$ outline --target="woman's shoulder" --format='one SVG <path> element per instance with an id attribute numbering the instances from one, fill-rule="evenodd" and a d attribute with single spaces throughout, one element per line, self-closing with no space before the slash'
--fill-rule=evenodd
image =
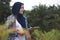
<path id="1" fill-rule="evenodd" d="M 7 26 L 13 23 L 15 19 L 14 15 L 10 15 L 9 17 L 8 15 L 5 25 L 6 23 L 6 27 Z"/>
<path id="2" fill-rule="evenodd" d="M 8 16 L 7 19 L 8 20 L 12 19 L 14 16 L 13 14 L 12 14 Z"/>

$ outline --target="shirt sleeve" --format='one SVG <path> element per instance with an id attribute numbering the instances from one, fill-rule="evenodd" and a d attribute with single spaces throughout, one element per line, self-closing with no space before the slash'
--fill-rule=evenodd
<path id="1" fill-rule="evenodd" d="M 12 27 L 15 23 L 14 19 L 13 21 L 14 16 L 12 15 L 11 15 L 7 17 L 7 20 L 5 24 L 6 24 L 6 29 L 8 29 L 12 28 Z"/>

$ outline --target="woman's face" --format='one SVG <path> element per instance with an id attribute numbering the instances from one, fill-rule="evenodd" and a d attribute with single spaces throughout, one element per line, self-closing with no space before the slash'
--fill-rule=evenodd
<path id="1" fill-rule="evenodd" d="M 24 10 L 24 5 L 22 5 L 19 11 L 20 14 L 23 14 Z"/>

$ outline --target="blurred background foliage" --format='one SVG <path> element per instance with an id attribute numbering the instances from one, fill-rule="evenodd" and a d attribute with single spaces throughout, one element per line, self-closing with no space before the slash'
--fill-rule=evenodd
<path id="1" fill-rule="evenodd" d="M 10 15 L 11 13 L 10 2 L 12 0 L 0 0 L 0 24 L 2 24 L 6 21 L 6 17 Z"/>

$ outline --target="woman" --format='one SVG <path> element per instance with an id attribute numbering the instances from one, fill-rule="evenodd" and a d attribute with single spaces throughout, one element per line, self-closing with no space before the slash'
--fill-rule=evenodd
<path id="1" fill-rule="evenodd" d="M 20 2 L 17 2 L 12 6 L 12 15 L 7 18 L 7 20 L 12 20 L 8 22 L 10 24 L 8 25 L 8 29 L 10 29 L 10 28 L 15 28 L 16 30 L 13 31 L 12 33 L 9 34 L 9 36 L 8 36 L 8 40 L 28 40 L 28 39 L 31 40 L 31 39 L 28 38 L 31 36 L 29 35 L 29 32 L 28 31 L 24 34 L 24 32 L 22 32 L 20 35 L 19 30 L 17 30 L 18 29 L 20 28 L 20 31 L 23 30 L 23 27 L 24 29 L 27 29 L 27 21 L 26 21 L 26 18 L 23 16 L 23 13 L 24 13 L 24 4 Z M 26 36 L 26 34 L 30 36 Z M 19 27 L 17 26 L 19 24 Z M 9 22 L 10 22 L 10 23 Z M 21 26 L 21 27 L 20 27 Z"/>

